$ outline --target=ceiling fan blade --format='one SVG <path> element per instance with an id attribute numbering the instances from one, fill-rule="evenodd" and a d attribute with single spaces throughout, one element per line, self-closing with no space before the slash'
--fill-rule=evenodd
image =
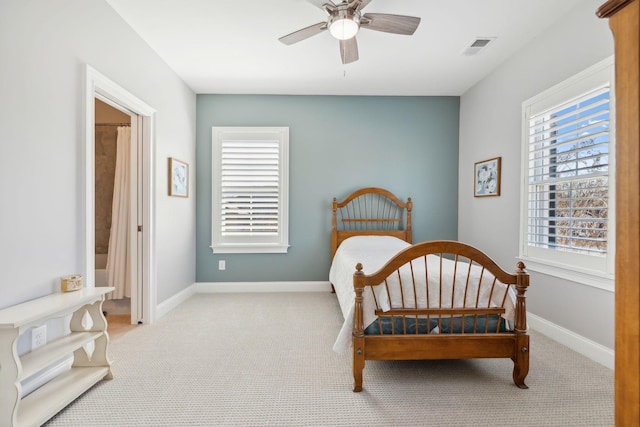
<path id="1" fill-rule="evenodd" d="M 287 45 L 290 45 L 299 42 L 317 34 L 318 34 L 327 29 L 327 25 L 326 22 L 321 22 L 299 30 L 279 38 L 279 41 Z"/>
<path id="2" fill-rule="evenodd" d="M 330 0 L 306 0 L 310 3 L 323 10 L 327 11 L 327 8 L 325 8 L 325 4 L 331 10 L 336 8 L 336 5 Z"/>
<path id="3" fill-rule="evenodd" d="M 358 52 L 358 47 L 356 37 L 351 38 L 346 40 L 340 40 L 340 51 L 342 63 L 346 64 L 357 61 L 359 59 Z"/>
<path id="4" fill-rule="evenodd" d="M 409 16 L 388 14 L 368 13 L 363 15 L 361 22 L 361 28 L 390 33 L 406 35 L 412 35 L 417 28 L 422 18 Z"/>

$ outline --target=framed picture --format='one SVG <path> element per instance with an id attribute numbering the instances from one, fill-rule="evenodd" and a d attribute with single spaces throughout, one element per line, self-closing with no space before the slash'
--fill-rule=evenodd
<path id="1" fill-rule="evenodd" d="M 501 157 L 497 157 L 490 159 L 475 163 L 474 172 L 474 197 L 500 196 L 501 167 Z"/>
<path id="2" fill-rule="evenodd" d="M 188 197 L 189 179 L 189 165 L 185 162 L 172 158 L 168 158 L 168 173 L 169 177 L 168 192 L 169 196 L 184 197 Z"/>

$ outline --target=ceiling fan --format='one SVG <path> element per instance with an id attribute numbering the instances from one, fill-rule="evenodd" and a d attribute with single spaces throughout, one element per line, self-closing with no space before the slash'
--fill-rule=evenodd
<path id="1" fill-rule="evenodd" d="M 328 29 L 332 36 L 339 40 L 342 64 L 347 64 L 358 60 L 358 46 L 355 37 L 360 28 L 396 34 L 411 35 L 416 31 L 421 19 L 417 17 L 399 15 L 375 13 L 362 13 L 363 10 L 372 0 L 343 0 L 337 4 L 329 0 L 306 0 L 310 3 L 324 10 L 329 15 L 327 20 L 299 30 L 279 38 L 282 43 L 289 45 L 299 42 L 324 31 Z"/>

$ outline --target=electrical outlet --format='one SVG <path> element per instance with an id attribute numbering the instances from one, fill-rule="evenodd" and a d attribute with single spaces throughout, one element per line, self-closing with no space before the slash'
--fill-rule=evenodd
<path id="1" fill-rule="evenodd" d="M 34 350 L 46 344 L 47 334 L 47 328 L 46 324 L 33 329 L 32 330 L 32 345 L 31 350 Z"/>
<path id="2" fill-rule="evenodd" d="M 219 260 L 219 270 L 225 270 L 226 268 L 226 264 L 225 260 Z"/>

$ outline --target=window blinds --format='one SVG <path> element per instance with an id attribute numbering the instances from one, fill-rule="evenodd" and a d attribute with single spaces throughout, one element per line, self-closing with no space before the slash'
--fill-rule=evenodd
<path id="1" fill-rule="evenodd" d="M 223 140 L 221 147 L 221 214 L 220 219 L 221 235 L 226 236 L 269 236 L 278 234 L 279 214 L 280 168 L 280 149 L 278 140 Z"/>
<path id="2" fill-rule="evenodd" d="M 609 101 L 610 91 L 608 86 L 587 93 L 580 97 L 541 113 L 531 115 L 529 121 L 528 194 L 528 245 L 582 253 L 601 255 L 606 254 L 607 242 L 608 195 L 609 189 Z"/>

